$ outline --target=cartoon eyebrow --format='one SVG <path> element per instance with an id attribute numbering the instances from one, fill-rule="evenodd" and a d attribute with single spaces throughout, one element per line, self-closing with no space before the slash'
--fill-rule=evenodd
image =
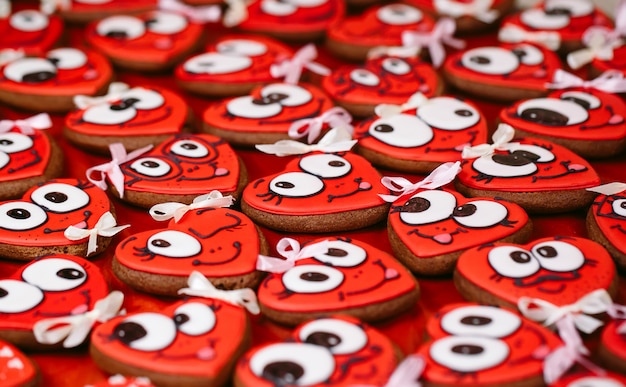
<path id="1" fill-rule="evenodd" d="M 235 219 L 232 224 L 225 225 L 218 228 L 208 234 L 203 234 L 196 230 L 190 227 L 188 230 L 196 236 L 201 239 L 207 239 L 212 237 L 218 233 L 225 230 L 227 231 L 231 231 L 236 228 L 240 226 L 242 222 L 241 218 L 234 214 L 230 213 L 226 213 L 225 216 Z"/>

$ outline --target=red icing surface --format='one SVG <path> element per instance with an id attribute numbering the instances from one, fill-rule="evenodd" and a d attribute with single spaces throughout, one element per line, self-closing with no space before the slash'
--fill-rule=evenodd
<path id="1" fill-rule="evenodd" d="M 24 24 L 28 30 L 14 26 L 10 23 L 11 17 L 14 17 L 17 12 L 14 13 L 5 18 L 0 18 L 0 34 L 3 38 L 0 41 L 0 50 L 5 49 L 22 49 L 27 55 L 43 55 L 47 51 L 53 47 L 53 46 L 61 36 L 63 28 L 63 23 L 60 17 L 53 15 L 46 16 L 41 14 L 42 20 L 48 19 L 45 25 L 37 23 L 34 26 L 32 22 Z"/>
<path id="2" fill-rule="evenodd" d="M 32 361 L 15 347 L 7 342 L 3 341 L 0 341 L 0 364 L 0 382 L 7 387 L 18 387 L 30 382 L 36 377 L 37 372 L 33 365 Z"/>
<path id="3" fill-rule="evenodd" d="M 514 266 L 520 277 L 516 279 L 499 274 L 489 260 L 488 254 L 495 248 L 489 245 L 473 248 L 462 254 L 457 262 L 456 270 L 461 276 L 474 285 L 508 303 L 517 304 L 518 299 L 523 296 L 543 299 L 558 306 L 570 304 L 587 294 L 597 289 L 608 289 L 616 274 L 614 263 L 606 250 L 600 245 L 588 239 L 569 237 L 560 238 L 555 237 L 536 240 L 524 245 L 497 243 L 493 246 L 513 246 L 517 252 L 522 249 L 527 252 L 540 243 L 549 242 L 548 245 L 554 245 L 554 241 L 565 242 L 579 250 L 574 253 L 561 248 L 556 248 L 558 254 L 556 258 L 562 263 L 568 258 L 571 262 L 562 267 L 572 266 L 570 270 L 556 271 L 549 268 L 540 267 L 533 273 L 523 271 L 535 262 L 531 256 L 530 262 L 523 262 Z M 495 260 L 501 264 L 514 262 L 504 254 L 500 254 Z M 581 262 L 577 262 L 582 252 Z M 533 253 L 534 257 L 542 253 Z"/>
<path id="4" fill-rule="evenodd" d="M 624 214 L 624 206 L 623 204 L 626 199 L 625 193 L 621 193 L 607 196 L 601 194 L 597 196 L 592 205 L 593 216 L 600 229 L 607 239 L 620 251 L 626 254 L 626 217 Z M 616 208 L 619 212 L 615 212 Z"/>
<path id="5" fill-rule="evenodd" d="M 63 12 L 74 13 L 80 14 L 81 13 L 104 12 L 108 13 L 112 11 L 126 13 L 144 10 L 147 8 L 156 7 L 157 3 L 155 0 L 110 0 L 100 1 L 99 3 L 81 0 L 72 0 L 71 3 L 70 9 Z"/>
<path id="6" fill-rule="evenodd" d="M 623 362 L 626 361 L 626 334 L 620 333 L 618 332 L 618 328 L 622 326 L 626 321 L 619 319 L 617 320 L 613 320 L 606 324 L 602 331 L 601 344 L 607 348 L 614 355 Z M 626 384 L 626 377 L 623 377 L 622 382 Z"/>
<path id="7" fill-rule="evenodd" d="M 0 168 L 0 182 L 9 182 L 36 176 L 41 176 L 44 172 L 50 160 L 51 146 L 49 137 L 40 131 L 36 131 L 33 135 L 28 136 L 21 134 L 20 129 L 14 129 L 8 133 L 14 133 L 32 140 L 32 146 L 20 151 L 12 153 L 7 153 L 9 159 L 8 163 Z M 0 140 L 4 136 L 0 134 Z"/>
<path id="8" fill-rule="evenodd" d="M 613 50 L 613 60 L 606 60 L 594 59 L 591 64 L 591 66 L 601 72 L 613 69 L 619 70 L 626 75 L 626 45 L 622 45 Z"/>

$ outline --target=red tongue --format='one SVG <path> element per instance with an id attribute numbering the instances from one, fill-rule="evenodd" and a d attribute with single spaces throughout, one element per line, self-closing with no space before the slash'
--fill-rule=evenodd
<path id="1" fill-rule="evenodd" d="M 451 243 L 452 239 L 452 236 L 448 233 L 442 233 L 444 234 L 439 234 L 433 237 L 434 240 L 439 243 L 443 244 L 447 244 Z"/>

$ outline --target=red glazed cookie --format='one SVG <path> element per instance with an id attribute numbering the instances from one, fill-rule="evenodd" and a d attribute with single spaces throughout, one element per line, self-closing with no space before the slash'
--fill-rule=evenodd
<path id="1" fill-rule="evenodd" d="M 625 368 L 626 370 L 626 320 L 622 319 L 613 320 L 606 325 L 603 329 L 597 353 L 601 364 L 614 371 L 622 373 Z M 621 387 L 626 385 L 626 376 L 622 376 L 618 379 L 622 383 Z"/>
<path id="2" fill-rule="evenodd" d="M 6 49 L 22 50 L 26 55 L 43 55 L 54 46 L 61 36 L 63 31 L 63 22 L 58 16 L 52 15 L 48 15 L 35 9 L 24 9 L 11 13 L 11 4 L 9 0 L 4 0 L 0 6 L 0 36 L 2 36 L 0 43 L 0 51 Z"/>
<path id="3" fill-rule="evenodd" d="M 204 53 L 193 56 L 176 67 L 174 74 L 177 82 L 183 89 L 201 95 L 222 97 L 248 94 L 259 85 L 273 82 L 277 79 L 270 73 L 270 67 L 281 58 L 292 56 L 292 50 L 287 46 L 275 40 L 266 37 L 250 35 L 228 35 L 220 38 L 206 48 Z"/>
<path id="4" fill-rule="evenodd" d="M 74 23 L 85 23 L 103 18 L 109 16 L 122 14 L 127 15 L 143 13 L 157 8 L 157 0 L 69 0 L 61 2 L 66 4 L 60 4 L 56 1 L 45 1 L 49 4 L 44 6 L 47 13 L 58 12 L 64 20 Z"/>
<path id="5" fill-rule="evenodd" d="M 35 363 L 15 347 L 7 342 L 0 341 L 0 380 L 6 387 L 34 387 L 40 385 L 40 375 Z"/>
<path id="6" fill-rule="evenodd" d="M 157 312 L 138 312 L 118 317 L 98 326 L 92 333 L 90 351 L 92 358 L 99 367 L 109 373 L 120 373 L 125 375 L 146 376 L 157 386 L 206 386 L 215 387 L 224 385 L 228 379 L 236 361 L 248 347 L 250 339 L 250 325 L 244 308 L 216 299 L 190 298 L 186 300 L 175 303 Z"/>
<path id="7" fill-rule="evenodd" d="M 591 191 L 601 193 L 595 199 L 587 214 L 586 222 L 586 226 L 589 237 L 604 246 L 609 252 L 620 269 L 626 269 L 626 242 L 625 238 L 626 232 L 626 185 L 618 183 L 610 183 L 606 185 L 590 189 Z M 607 191 L 599 189 L 603 187 L 613 187 Z"/>
<path id="8" fill-rule="evenodd" d="M 266 344 L 250 349 L 238 362 L 235 370 L 234 385 L 240 387 L 309 386 L 309 387 L 370 385 L 375 386 L 383 386 L 398 364 L 398 355 L 393 343 L 380 332 L 353 318 L 344 315 L 318 319 L 305 323 L 296 328 L 291 338 L 284 342 Z"/>
<path id="9" fill-rule="evenodd" d="M 608 59 L 594 58 L 591 63 L 591 67 L 590 71 L 593 76 L 598 75 L 606 71 L 610 70 L 614 70 L 621 71 L 626 77 L 626 45 L 620 45 L 613 50 L 612 59 Z"/>
<path id="10" fill-rule="evenodd" d="M 607 372 L 603 370 L 603 374 L 601 375 L 589 371 L 577 372 L 563 377 L 556 382 L 550 385 L 552 387 L 591 387 L 589 386 L 598 387 L 622 387 L 626 386 L 626 376 L 617 374 L 611 372 Z M 619 371 L 623 370 L 622 367 Z"/>
<path id="11" fill-rule="evenodd" d="M 57 48 L 37 57 L 26 57 L 13 60 L 0 67 L 0 101 L 23 109 L 52 112 L 65 112 L 74 109 L 73 97 L 78 94 L 89 95 L 95 95 L 104 92 L 112 77 L 112 70 L 110 65 L 104 57 L 97 53 L 89 51 L 83 51 L 73 48 Z"/>
<path id="12" fill-rule="evenodd" d="M 154 86 L 141 86 L 130 88 L 126 83 L 111 83 L 107 96 L 91 98 L 86 96 L 77 96 L 74 100 L 78 108 L 67 115 L 65 121 L 64 134 L 66 138 L 79 147 L 101 153 L 108 153 L 109 145 L 115 143 L 122 143 L 127 150 L 131 151 L 150 144 L 155 145 L 171 136 L 187 129 L 187 124 L 191 117 L 191 112 L 183 98 L 170 90 Z"/>
<path id="13" fill-rule="evenodd" d="M 427 322 L 426 331 L 432 341 L 422 346 L 418 353 L 426 359 L 426 366 L 421 378 L 425 386 L 537 386 L 544 385 L 543 375 L 544 361 L 542 357 L 537 355 L 538 350 L 553 350 L 562 345 L 561 340 L 549 329 L 522 317 L 508 309 L 467 303 L 447 305 L 441 309 Z"/>

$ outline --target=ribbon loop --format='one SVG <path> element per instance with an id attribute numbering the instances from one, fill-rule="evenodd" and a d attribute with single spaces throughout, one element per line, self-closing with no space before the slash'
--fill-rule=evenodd
<path id="1" fill-rule="evenodd" d="M 460 50 L 465 47 L 465 41 L 453 37 L 456 28 L 456 24 L 454 20 L 450 18 L 445 17 L 438 20 L 431 32 L 405 31 L 402 34 L 402 38 L 403 46 L 413 47 L 411 46 L 427 47 L 429 51 L 432 62 L 435 67 L 439 67 L 445 58 L 446 54 L 444 44 Z"/>
<path id="2" fill-rule="evenodd" d="M 626 79 L 621 71 L 617 70 L 610 70 L 606 71 L 596 78 L 590 81 L 586 81 L 575 75 L 561 69 L 557 69 L 553 77 L 552 83 L 547 83 L 545 87 L 552 89 L 562 89 L 580 87 L 590 89 L 595 89 L 609 93 L 622 93 L 626 92 Z"/>
<path id="3" fill-rule="evenodd" d="M 14 49 L 6 48 L 8 49 L 4 49 L 0 50 L 0 66 L 2 66 L 9 63 L 25 57 L 25 53 L 24 53 L 23 49 Z"/>
<path id="4" fill-rule="evenodd" d="M 280 157 L 291 155 L 299 155 L 319 151 L 326 153 L 332 153 L 349 151 L 357 142 L 357 140 L 353 140 L 351 134 L 343 127 L 332 128 L 317 144 L 308 145 L 298 141 L 292 140 L 280 140 L 273 144 L 259 144 L 254 147 L 264 153 L 276 155 Z"/>
<path id="5" fill-rule="evenodd" d="M 396 57 L 404 58 L 415 57 L 421 52 L 421 47 L 417 46 L 377 46 L 370 49 L 367 54 L 367 59 L 377 59 L 385 56 Z"/>
<path id="6" fill-rule="evenodd" d="M 218 289 L 203 275 L 197 271 L 192 271 L 187 282 L 189 287 L 179 289 L 178 294 L 198 297 L 218 299 L 229 303 L 235 305 L 243 307 L 251 313 L 256 315 L 260 313 L 260 309 L 258 303 L 256 295 L 253 290 L 248 288 L 229 290 L 222 290 Z"/>
<path id="7" fill-rule="evenodd" d="M 316 255 L 328 253 L 328 240 L 308 245 L 303 248 L 300 246 L 299 242 L 294 239 L 285 237 L 278 242 L 276 247 L 277 251 L 284 259 L 266 256 L 259 254 L 256 267 L 257 270 L 275 273 L 282 273 L 294 267 L 296 261 L 307 258 L 313 257 Z"/>
<path id="8" fill-rule="evenodd" d="M 0 0 L 0 18 L 8 18 L 11 13 L 11 2 L 8 0 Z"/>
<path id="9" fill-rule="evenodd" d="M 605 61 L 613 59 L 614 53 L 614 49 L 623 44 L 624 42 L 620 36 L 616 36 L 613 30 L 599 26 L 592 26 L 587 29 L 583 35 L 582 40 L 587 47 L 573 52 L 569 53 L 566 59 L 569 66 L 573 69 L 577 69 L 591 62 L 592 60 L 597 59 Z"/>
<path id="10" fill-rule="evenodd" d="M 274 64 L 270 67 L 270 74 L 276 78 L 284 78 L 284 82 L 290 84 L 297 84 L 300 80 L 303 69 L 307 69 L 315 73 L 326 76 L 330 74 L 330 70 L 326 67 L 314 61 L 317 57 L 318 53 L 314 44 L 307 44 L 296 52 L 291 59 L 285 58 L 279 59 L 279 62 Z"/>
<path id="11" fill-rule="evenodd" d="M 87 255 L 91 254 L 97 250 L 97 236 L 111 237 L 130 226 L 130 225 L 117 226 L 117 222 L 111 212 L 105 212 L 99 219 L 92 229 L 86 229 L 73 226 L 69 226 L 64 232 L 64 236 L 68 239 L 74 241 L 79 241 L 88 237 L 88 244 Z"/>
<path id="12" fill-rule="evenodd" d="M 190 6 L 177 0 L 159 0 L 158 5 L 160 10 L 176 13 L 184 16 L 190 20 L 197 23 L 216 22 L 220 20 L 221 16 L 221 10 L 218 5 L 200 6 Z"/>
<path id="13" fill-rule="evenodd" d="M 393 116 L 400 114 L 404 111 L 413 109 L 417 109 L 427 103 L 429 99 L 425 95 L 420 92 L 416 92 L 407 101 L 407 102 L 401 105 L 385 104 L 380 104 L 375 107 L 375 114 L 381 118 L 385 118 Z"/>
<path id="14" fill-rule="evenodd" d="M 77 108 L 82 109 L 86 109 L 90 107 L 96 106 L 120 100 L 126 92 L 133 90 L 141 90 L 144 88 L 136 88 L 130 89 L 128 84 L 120 82 L 114 82 L 109 85 L 109 87 L 106 95 L 100 96 L 96 96 L 78 95 L 74 96 L 73 101 Z"/>
<path id="15" fill-rule="evenodd" d="M 498 31 L 498 38 L 501 42 L 512 43 L 529 42 L 538 44 L 544 46 L 550 50 L 555 51 L 559 49 L 561 41 L 561 38 L 559 33 L 552 31 L 541 31 L 537 32 L 527 31 L 517 25 L 511 24 L 506 24 Z"/>
<path id="16" fill-rule="evenodd" d="M 462 151 L 462 159 L 470 159 L 493 154 L 497 150 L 507 150 L 519 143 L 510 142 L 514 138 L 515 132 L 513 127 L 507 124 L 501 123 L 492 136 L 493 144 L 482 144 L 475 146 L 466 146 Z"/>
<path id="17" fill-rule="evenodd" d="M 22 134 L 26 135 L 30 135 L 34 134 L 36 130 L 48 129 L 48 128 L 52 127 L 52 122 L 50 116 L 46 113 L 41 113 L 22 120 L 0 120 L 0 133 L 7 133 L 15 127 L 19 129 Z"/>
<path id="18" fill-rule="evenodd" d="M 225 27 L 234 27 L 238 25 L 248 18 L 248 9 L 247 11 L 248 4 L 248 0 L 225 0 L 226 6 L 227 4 L 227 9 L 224 13 L 222 22 Z"/>
<path id="19" fill-rule="evenodd" d="M 231 195 L 223 196 L 221 192 L 214 190 L 208 194 L 202 195 L 195 198 L 191 204 L 187 205 L 182 203 L 172 202 L 161 203 L 155 205 L 150 208 L 149 212 L 153 219 L 160 221 L 168 220 L 174 218 L 176 224 L 188 212 L 196 209 L 209 208 L 218 208 L 229 207 L 233 204 L 234 199 Z"/>
<path id="20" fill-rule="evenodd" d="M 494 0 L 455 1 L 443 0 L 435 0 L 434 3 L 438 13 L 450 16 L 456 19 L 465 16 L 471 16 L 487 24 L 493 23 L 499 16 L 499 11 L 490 8 Z"/>
<path id="21" fill-rule="evenodd" d="M 353 126 L 351 125 L 352 117 L 348 111 L 341 107 L 337 106 L 327 110 L 319 116 L 312 118 L 301 119 L 292 123 L 288 130 L 289 137 L 297 139 L 307 136 L 307 142 L 310 144 L 319 137 L 325 124 L 328 124 L 332 128 L 342 127 L 352 133 L 353 131 Z"/>
<path id="22" fill-rule="evenodd" d="M 50 15 L 56 12 L 57 9 L 64 11 L 71 9 L 72 5 L 70 0 L 40 0 L 40 8 L 41 12 Z"/>
<path id="23" fill-rule="evenodd" d="M 412 183 L 407 179 L 400 177 L 388 177 L 386 176 L 381 179 L 382 184 L 391 191 L 400 193 L 397 195 L 388 195 L 378 194 L 384 201 L 392 203 L 404 196 L 411 194 L 421 188 L 426 189 L 435 189 L 451 182 L 461 170 L 460 161 L 443 163 L 436 168 L 424 179 L 416 183 Z"/>

